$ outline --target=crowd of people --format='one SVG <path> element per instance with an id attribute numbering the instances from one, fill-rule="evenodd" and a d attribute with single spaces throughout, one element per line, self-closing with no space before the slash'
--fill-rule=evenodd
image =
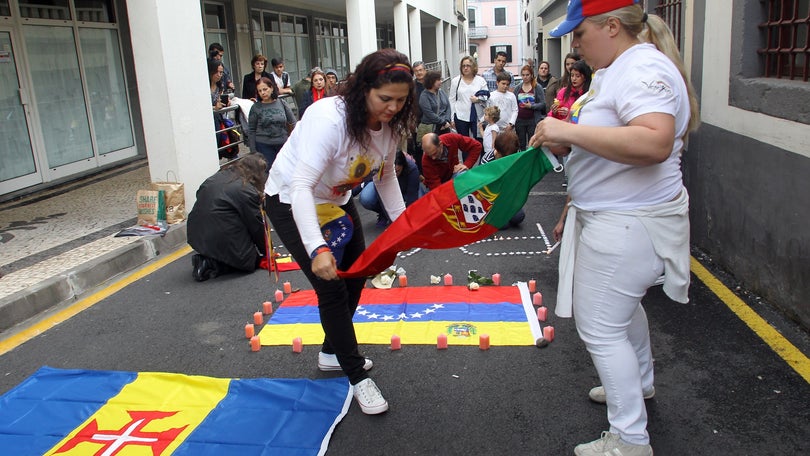
<path id="1" fill-rule="evenodd" d="M 497 53 L 493 67 L 479 75 L 476 61 L 467 55 L 460 60 L 459 72 L 444 93 L 441 75 L 389 48 L 368 54 L 341 83 L 333 70 L 315 69 L 293 86 L 280 59 L 271 60 L 273 73 L 266 73 L 267 58 L 256 56 L 242 86 L 243 96 L 252 100 L 248 131 L 252 153 L 203 182 L 188 224 L 189 243 L 198 251 L 192 258 L 194 279 L 202 281 L 229 271 L 255 269 L 266 248 L 261 208 L 315 291 L 325 337 L 317 360 L 320 370 L 342 370 L 348 377 L 362 412 L 375 415 L 389 410 L 387 401 L 368 373 L 374 363 L 360 353 L 352 321 L 366 279 L 339 279 L 338 270 L 349 269 L 365 248 L 363 222 L 352 198 L 377 215 L 377 227 L 385 228 L 418 198 L 472 168 L 531 147 L 547 146 L 554 154 L 567 157 L 568 192 L 566 205 L 553 234 L 561 243 L 557 314 L 562 317 L 576 316 L 576 326 L 603 384 L 588 392 L 593 401 L 607 404 L 608 429 L 598 440 L 576 446 L 575 455 L 652 455 L 644 401 L 655 394 L 649 327 L 640 299 L 663 274 L 664 291 L 675 301 L 686 302 L 689 283 L 688 196 L 682 182 L 680 156 L 686 135 L 699 124 L 697 102 L 668 28 L 658 16 L 646 14 L 636 0 L 592 0 L 585 12 L 581 2 L 569 2 L 566 20 L 549 33 L 556 37 L 573 32 L 571 53 L 564 60 L 564 73 L 558 78 L 551 75 L 549 62 L 522 66 L 518 85 L 504 68 L 507 54 Z M 212 104 L 215 111 L 229 101 L 221 96 L 229 86 L 230 74 L 222 64 L 220 51 L 214 46 L 209 64 Z M 294 95 L 300 113 L 297 119 L 280 95 Z M 227 245 L 217 241 L 216 229 L 235 233 Z M 504 228 L 520 225 L 526 215 L 521 209 Z M 337 222 L 341 236 L 325 226 Z"/>

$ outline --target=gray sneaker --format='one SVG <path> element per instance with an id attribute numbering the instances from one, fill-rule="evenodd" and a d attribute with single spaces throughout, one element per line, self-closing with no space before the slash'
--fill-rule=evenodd
<path id="1" fill-rule="evenodd" d="M 339 363 L 335 354 L 327 354 L 323 352 L 319 352 L 318 359 L 318 366 L 321 371 L 338 371 L 342 369 Z M 369 358 L 365 358 L 364 370 L 369 371 L 373 366 L 373 362 Z"/>
<path id="2" fill-rule="evenodd" d="M 387 411 L 389 406 L 374 381 L 368 378 L 353 386 L 353 394 L 359 405 L 363 413 L 372 415 L 382 413 Z"/>
<path id="3" fill-rule="evenodd" d="M 649 444 L 645 445 L 636 445 L 627 443 L 621 440 L 620 436 L 604 430 L 600 438 L 588 443 L 581 444 L 575 447 L 574 453 L 578 456 L 652 456 L 653 452 L 652 448 Z"/>
<path id="4" fill-rule="evenodd" d="M 594 402 L 602 404 L 606 404 L 606 395 L 605 390 L 603 386 L 598 386 L 593 388 L 589 392 L 589 399 Z M 643 396 L 645 400 L 652 399 L 655 395 L 655 390 L 654 386 L 648 391 L 643 391 Z"/>

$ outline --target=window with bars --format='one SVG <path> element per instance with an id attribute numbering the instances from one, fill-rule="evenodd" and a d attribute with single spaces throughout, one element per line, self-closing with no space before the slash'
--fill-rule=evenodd
<path id="1" fill-rule="evenodd" d="M 803 107 L 810 106 L 810 85 L 808 81 L 808 18 L 810 7 L 810 0 L 733 0 L 732 19 L 729 71 L 729 105 L 745 110 L 800 123 L 810 124 L 810 112 Z M 711 42 L 703 46 L 712 46 Z"/>
<path id="2" fill-rule="evenodd" d="M 808 32 L 810 25 L 810 0 L 761 0 L 765 10 L 764 21 L 758 25 L 762 34 L 764 47 L 757 50 L 761 57 L 762 69 L 762 75 L 767 78 L 773 78 L 808 81 L 810 74 L 810 40 Z"/>
<path id="3" fill-rule="evenodd" d="M 673 35 L 676 44 L 679 50 L 683 53 L 682 44 L 682 24 L 683 0 L 662 0 L 655 8 L 655 14 L 662 18 L 668 25 Z"/>

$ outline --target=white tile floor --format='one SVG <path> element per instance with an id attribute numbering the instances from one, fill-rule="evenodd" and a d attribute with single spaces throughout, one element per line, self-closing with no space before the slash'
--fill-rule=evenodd
<path id="1" fill-rule="evenodd" d="M 61 274 L 85 262 L 103 255 L 117 248 L 136 241 L 137 237 L 114 238 L 110 235 L 77 247 L 20 270 L 9 272 L 2 267 L 29 256 L 41 253 L 109 227 L 132 219 L 136 216 L 135 197 L 137 190 L 149 187 L 150 181 L 148 167 L 142 166 L 130 171 L 30 204 L 0 210 L 0 269 L 5 274 L 0 279 L 0 298 L 22 290 L 45 279 Z"/>

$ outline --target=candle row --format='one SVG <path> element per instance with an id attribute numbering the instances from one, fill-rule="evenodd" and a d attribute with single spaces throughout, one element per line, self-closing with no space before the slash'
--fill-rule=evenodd
<path id="1" fill-rule="evenodd" d="M 244 329 L 246 338 L 249 339 L 251 351 L 255 352 L 260 350 L 261 345 L 259 336 L 255 334 L 255 325 L 262 325 L 264 322 L 264 315 L 270 315 L 273 311 L 273 303 L 269 301 L 264 301 L 262 304 L 262 310 L 258 311 L 253 314 L 253 323 L 247 323 Z M 290 282 L 283 282 L 283 291 L 277 289 L 274 294 L 275 302 L 278 303 L 282 302 L 284 298 L 284 294 L 290 294 L 292 291 Z"/>
<path id="2" fill-rule="evenodd" d="M 443 350 L 448 348 L 448 339 L 447 334 L 442 333 L 437 336 L 437 349 Z M 479 348 L 482 350 L 488 350 L 490 347 L 490 338 L 488 334 L 481 334 L 479 337 Z M 401 340 L 400 336 L 396 335 L 392 335 L 391 340 L 391 350 L 400 350 L 402 347 Z"/>

